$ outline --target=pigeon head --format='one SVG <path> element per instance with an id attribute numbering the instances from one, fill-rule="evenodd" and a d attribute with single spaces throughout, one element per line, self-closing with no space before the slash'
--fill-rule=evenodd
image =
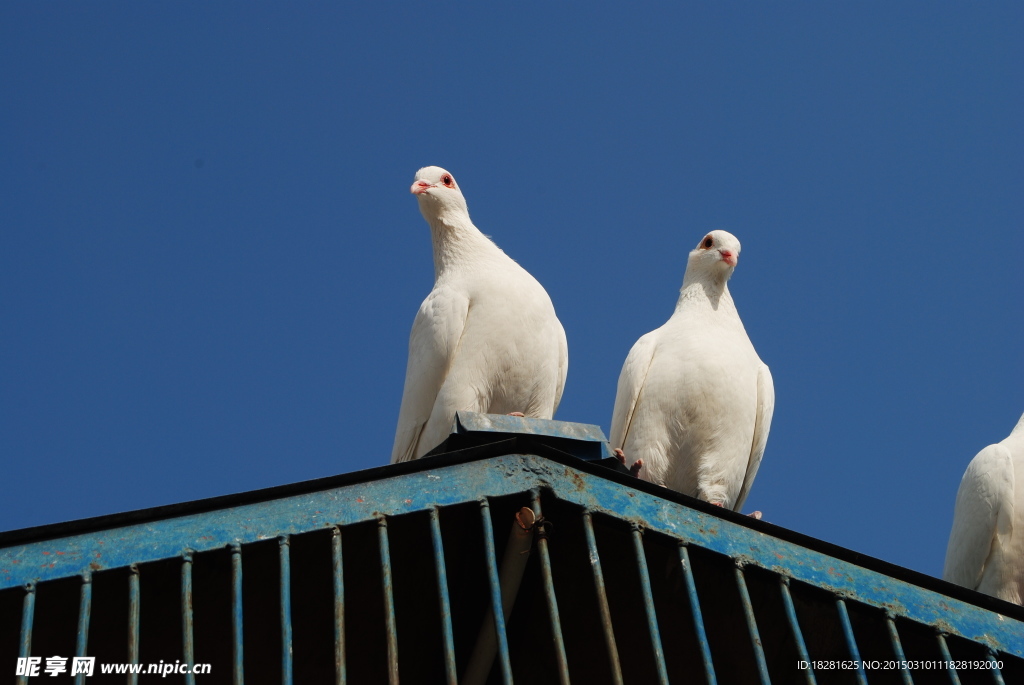
<path id="1" fill-rule="evenodd" d="M 741 249 L 740 241 L 733 235 L 723 230 L 714 230 L 704 236 L 693 251 L 689 253 L 688 268 L 692 266 L 704 271 L 715 273 L 723 273 L 727 278 L 736 266 Z"/>
<path id="2" fill-rule="evenodd" d="M 464 197 L 452 174 L 442 168 L 434 166 L 421 168 L 416 174 L 414 182 L 409 191 L 416 196 L 419 203 L 420 210 L 428 221 L 443 215 L 460 214 L 468 214 L 468 208 Z"/>
<path id="3" fill-rule="evenodd" d="M 736 266 L 741 247 L 737 238 L 726 231 L 716 230 L 706 234 L 689 254 L 677 309 L 695 296 L 705 297 L 710 300 L 713 307 L 717 310 L 719 300 L 727 290 L 727 283 Z"/>

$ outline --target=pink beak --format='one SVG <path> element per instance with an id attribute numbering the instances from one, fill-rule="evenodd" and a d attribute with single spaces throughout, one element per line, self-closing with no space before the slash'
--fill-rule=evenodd
<path id="1" fill-rule="evenodd" d="M 737 256 L 732 252 L 728 250 L 720 250 L 720 253 L 724 262 L 730 266 L 735 267 L 737 263 Z"/>
<path id="2" fill-rule="evenodd" d="M 410 192 L 413 194 L 422 194 L 426 192 L 429 188 L 434 187 L 425 181 L 420 180 L 414 182 L 411 187 Z"/>

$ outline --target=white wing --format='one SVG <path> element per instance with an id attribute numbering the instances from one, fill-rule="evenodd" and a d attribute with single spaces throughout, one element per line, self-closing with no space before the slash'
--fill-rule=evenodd
<path id="1" fill-rule="evenodd" d="M 1008 537 L 1012 527 L 1014 476 L 1011 452 L 1004 445 L 995 444 L 985 448 L 970 462 L 958 489 L 953 523 L 946 554 L 943 576 L 945 580 L 973 589 L 978 588 L 994 545 L 998 538 Z"/>
<path id="2" fill-rule="evenodd" d="M 656 330 L 641 337 L 634 345 L 627 356 L 620 373 L 610 430 L 610 444 L 612 448 L 622 448 L 625 443 L 640 394 L 652 362 L 657 344 Z"/>
<path id="3" fill-rule="evenodd" d="M 414 459 L 421 433 L 432 412 L 436 399 L 451 366 L 464 330 L 469 308 L 469 299 L 449 288 L 434 289 L 423 302 L 415 318 L 410 337 L 408 362 L 403 396 L 391 459 L 392 463 Z"/>
<path id="4" fill-rule="evenodd" d="M 552 412 L 552 417 L 560 403 L 564 388 L 567 376 L 568 362 L 568 354 L 567 341 L 564 329 L 556 319 L 560 334 L 559 341 L 559 358 L 558 371 L 559 375 Z"/>
<path id="5" fill-rule="evenodd" d="M 774 410 L 775 396 L 773 380 L 768 366 L 762 363 L 758 370 L 757 385 L 757 406 L 751 452 L 740 493 L 733 508 L 734 511 L 740 511 L 748 496 L 763 456 L 767 442 Z"/>

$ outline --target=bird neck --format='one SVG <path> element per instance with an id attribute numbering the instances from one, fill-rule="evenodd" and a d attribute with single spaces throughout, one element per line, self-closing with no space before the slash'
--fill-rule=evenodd
<path id="1" fill-rule="evenodd" d="M 689 269 L 685 276 L 676 305 L 676 311 L 687 310 L 711 310 L 718 311 L 722 308 L 726 311 L 735 311 L 735 307 L 727 286 L 727 279 L 704 273 L 690 276 Z"/>
<path id="2" fill-rule="evenodd" d="M 493 251 L 501 251 L 491 241 L 476 228 L 467 215 L 457 215 L 442 213 L 435 217 L 426 217 L 431 230 L 435 273 L 435 278 L 439 279 L 453 267 L 466 268 L 481 261 L 481 259 Z"/>

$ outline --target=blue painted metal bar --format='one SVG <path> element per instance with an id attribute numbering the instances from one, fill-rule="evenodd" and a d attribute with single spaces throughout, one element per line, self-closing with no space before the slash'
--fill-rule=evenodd
<path id="1" fill-rule="evenodd" d="M 570 685 L 570 680 L 557 600 L 555 593 L 545 524 L 542 513 L 539 489 L 532 492 L 532 505 L 537 527 L 536 539 L 541 561 L 542 578 L 549 615 L 550 624 L 555 650 L 556 661 L 558 668 L 559 681 L 561 685 Z"/>
<path id="2" fill-rule="evenodd" d="M 391 566 L 387 524 L 387 519 L 381 515 L 378 520 L 379 545 L 382 570 L 382 583 L 387 639 L 388 673 L 390 685 L 399 685 L 397 630 L 394 607 L 392 570 Z"/>
<path id="3" fill-rule="evenodd" d="M 281 658 L 282 680 L 283 685 L 292 685 L 293 679 L 293 642 L 291 613 L 290 570 L 290 536 L 280 536 L 278 540 L 279 544 L 279 579 L 281 639 Z"/>
<path id="4" fill-rule="evenodd" d="M 232 627 L 233 649 L 233 685 L 243 685 L 244 681 L 243 611 L 243 597 L 241 545 L 232 543 L 229 547 L 231 556 L 232 580 Z"/>
<path id="5" fill-rule="evenodd" d="M 841 597 L 836 597 L 836 606 L 850 658 L 858 665 L 854 672 L 857 679 L 858 685 L 867 685 L 867 678 L 861 664 L 861 659 L 845 602 Z"/>
<path id="6" fill-rule="evenodd" d="M 88 639 L 91 610 L 92 584 L 91 574 L 87 573 L 82 576 L 82 584 L 80 590 L 80 598 L 78 622 L 76 638 L 76 657 L 87 657 Z M 85 685 L 85 673 L 76 673 L 75 678 L 75 685 Z"/>
<path id="7" fill-rule="evenodd" d="M 951 685 L 961 685 L 956 669 L 953 665 L 953 661 L 944 636 L 943 632 L 937 632 L 936 636 L 940 652 L 941 658 L 947 666 L 947 672 Z"/>
<path id="8" fill-rule="evenodd" d="M 34 615 L 36 588 L 34 584 L 28 584 L 25 588 L 25 594 L 23 598 L 22 615 L 20 628 L 19 649 L 19 658 L 25 658 L 31 657 L 31 644 Z M 26 685 L 28 681 L 28 675 L 20 675 L 17 681 L 18 685 Z"/>
<path id="9" fill-rule="evenodd" d="M 501 590 L 497 567 L 494 543 L 493 529 L 488 499 L 480 499 L 481 516 L 484 539 L 485 555 L 490 586 L 491 603 L 497 639 L 499 662 L 504 685 L 509 685 L 513 683 L 503 610 Z"/>
<path id="10" fill-rule="evenodd" d="M 783 599 L 783 604 L 798 653 L 799 660 L 810 664 L 810 660 L 804 639 L 799 624 L 789 587 L 790 582 L 788 576 L 779 576 L 781 594 Z M 812 668 L 809 664 L 804 670 L 805 680 L 808 685 L 816 685 L 816 679 Z"/>
<path id="11" fill-rule="evenodd" d="M 186 550 L 182 557 L 181 576 L 181 599 L 183 654 L 185 662 L 188 666 L 189 673 L 185 675 L 186 685 L 195 685 L 195 677 L 192 672 L 195 661 L 194 654 L 193 605 L 192 571 L 193 565 L 192 553 Z"/>
<path id="12" fill-rule="evenodd" d="M 997 660 L 995 655 L 991 650 L 987 650 L 987 660 L 991 665 L 990 672 L 992 675 L 992 680 L 995 685 L 1006 685 L 1001 673 L 1001 669 L 997 665 Z"/>
<path id="13" fill-rule="evenodd" d="M 710 685 L 716 685 L 717 681 L 701 611 L 700 605 L 686 543 L 680 542 L 678 547 L 680 563 L 684 578 L 695 631 L 701 652 L 702 661 L 704 668 L 706 682 Z"/>
<path id="14" fill-rule="evenodd" d="M 341 529 L 335 526 L 332 530 L 332 552 L 335 642 L 335 685 L 345 685 L 347 677 L 345 648 L 344 583 L 342 544 Z"/>
<path id="15" fill-rule="evenodd" d="M 901 678 L 904 685 L 913 685 L 913 680 L 911 675 L 904 663 L 906 659 L 897 628 L 892 614 L 886 614 L 886 621 L 891 644 L 896 661 L 901 662 Z"/>
<path id="16" fill-rule="evenodd" d="M 128 664 L 139 664 L 140 601 L 140 577 L 138 565 L 132 563 L 129 567 L 129 606 L 128 629 Z M 137 685 L 138 675 L 130 672 L 127 679 L 128 685 Z"/>
<path id="17" fill-rule="evenodd" d="M 435 563 L 435 569 L 438 585 L 439 605 L 442 627 L 442 638 L 445 661 L 446 677 L 449 685 L 457 685 L 457 676 L 450 603 L 447 579 L 446 565 L 439 519 L 439 510 L 435 507 L 431 507 L 430 514 L 431 533 Z"/>
<path id="18" fill-rule="evenodd" d="M 968 603 L 749 528 L 615 483 L 538 457 L 520 457 L 525 471 L 541 476 L 559 499 L 618 518 L 643 524 L 646 529 L 672 536 L 763 569 L 833 591 L 843 591 L 863 603 L 927 625 L 942 625 L 948 631 L 1002 652 L 1024 658 L 1024 640 L 1019 640 L 1024 624 L 1013 618 L 982 609 Z M 508 478 L 510 467 L 506 462 L 502 476 Z"/>
<path id="19" fill-rule="evenodd" d="M 338 487 L 139 524 L 127 525 L 0 549 L 0 589 L 152 561 L 176 557 L 186 548 L 199 552 L 276 537 L 377 519 L 381 512 L 394 515 L 465 502 L 467 492 L 485 492 L 494 497 L 526 493 L 540 483 L 564 501 L 627 521 L 640 523 L 652 530 L 839 594 L 906 619 L 934 627 L 1019 658 L 1024 658 L 1024 641 L 1019 639 L 1024 622 L 788 541 L 749 527 L 545 458 L 509 454 L 451 467 L 442 466 Z"/>
<path id="20" fill-rule="evenodd" d="M 654 605 L 642 536 L 642 528 L 635 524 L 631 527 L 634 546 L 635 559 L 640 578 L 648 626 L 649 635 L 660 685 L 668 685 L 668 679 L 662 644 Z"/>
<path id="21" fill-rule="evenodd" d="M 623 685 L 621 668 L 607 596 L 605 584 L 592 521 L 592 514 L 586 510 L 583 514 L 583 521 L 590 562 L 594 579 L 606 646 L 608 652 L 610 669 L 614 685 Z"/>
<path id="22" fill-rule="evenodd" d="M 763 685 L 770 685 L 770 680 L 763 648 L 744 575 L 742 564 L 736 563 L 734 570 L 734 575 L 739 592 L 751 642 L 754 652 L 760 680 Z"/>

